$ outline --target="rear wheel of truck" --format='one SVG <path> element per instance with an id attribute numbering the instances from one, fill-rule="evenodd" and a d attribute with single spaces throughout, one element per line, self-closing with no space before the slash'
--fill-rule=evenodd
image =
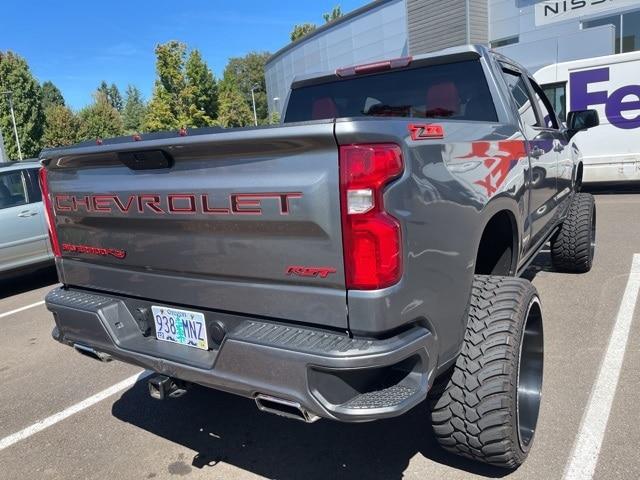
<path id="1" fill-rule="evenodd" d="M 526 459 L 533 441 L 540 408 L 543 369 L 543 331 L 541 307 L 536 289 L 529 281 L 517 278 L 477 275 L 474 279 L 464 343 L 460 355 L 451 371 L 436 381 L 431 393 L 431 420 L 436 439 L 444 449 L 468 458 L 504 468 L 515 469 Z"/>
<path id="2" fill-rule="evenodd" d="M 596 239 L 596 209 L 593 195 L 586 193 L 577 193 L 572 201 L 566 218 L 562 225 L 560 230 L 551 241 L 551 255 L 554 268 L 559 271 L 570 273 L 585 273 L 591 269 L 595 253 Z"/>

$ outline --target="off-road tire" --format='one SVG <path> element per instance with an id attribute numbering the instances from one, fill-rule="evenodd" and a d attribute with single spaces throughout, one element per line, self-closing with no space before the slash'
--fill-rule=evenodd
<path id="1" fill-rule="evenodd" d="M 477 275 L 474 279 L 468 317 L 468 324 L 461 352 L 451 372 L 437 380 L 430 394 L 432 427 L 438 442 L 446 450 L 468 458 L 504 468 L 515 469 L 526 459 L 532 444 L 539 410 L 542 380 L 543 335 L 540 305 L 536 289 L 529 281 L 517 278 Z M 533 390 L 532 397 L 527 397 L 525 390 Z M 526 411 L 529 415 L 521 421 L 521 413 Z"/>
<path id="2" fill-rule="evenodd" d="M 592 266 L 595 252 L 596 230 L 596 209 L 593 195 L 586 193 L 577 193 L 572 200 L 567 216 L 562 225 L 560 230 L 551 241 L 551 257 L 554 268 L 558 271 L 569 273 L 584 273 L 589 271 Z"/>

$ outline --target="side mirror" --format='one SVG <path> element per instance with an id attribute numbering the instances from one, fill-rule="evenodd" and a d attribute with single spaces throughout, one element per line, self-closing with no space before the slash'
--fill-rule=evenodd
<path id="1" fill-rule="evenodd" d="M 567 132 L 570 138 L 574 136 L 577 133 L 597 126 L 600 124 L 599 119 L 599 115 L 597 111 L 592 109 L 587 110 L 573 111 L 568 113 L 567 122 Z"/>

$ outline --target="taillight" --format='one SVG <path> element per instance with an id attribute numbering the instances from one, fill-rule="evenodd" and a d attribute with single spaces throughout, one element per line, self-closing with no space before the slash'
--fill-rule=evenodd
<path id="1" fill-rule="evenodd" d="M 385 288 L 398 282 L 402 273 L 401 229 L 399 222 L 384 209 L 383 191 L 386 184 L 403 173 L 402 153 L 399 146 L 394 144 L 362 144 L 340 146 L 340 173 L 344 258 L 347 288 L 365 290 Z"/>
<path id="2" fill-rule="evenodd" d="M 61 257 L 61 252 L 60 247 L 55 226 L 55 218 L 50 196 L 47 177 L 47 171 L 45 167 L 41 167 L 39 171 L 39 181 L 44 204 L 45 216 L 47 224 L 49 236 L 53 252 L 56 257 Z"/>

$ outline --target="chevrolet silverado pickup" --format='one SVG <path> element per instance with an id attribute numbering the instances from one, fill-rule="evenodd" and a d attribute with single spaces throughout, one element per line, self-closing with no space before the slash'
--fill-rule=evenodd
<path id="1" fill-rule="evenodd" d="M 571 112 L 566 126 L 560 123 L 542 90 L 523 67 L 481 46 L 464 46 L 435 53 L 343 68 L 329 73 L 294 80 L 280 126 L 238 129 L 198 129 L 102 140 L 42 152 L 40 178 L 61 287 L 47 294 L 46 305 L 55 318 L 54 339 L 98 360 L 118 359 L 155 372 L 148 384 L 153 398 L 178 397 L 193 383 L 254 399 L 260 410 L 309 422 L 323 418 L 346 422 L 362 422 L 400 415 L 419 405 L 440 444 L 449 451 L 505 468 L 515 468 L 524 461 L 532 445 L 541 399 L 543 360 L 542 310 L 536 288 L 520 276 L 544 245 L 550 242 L 552 264 L 562 272 L 586 272 L 591 268 L 595 247 L 596 212 L 592 196 L 580 192 L 583 167 L 579 150 L 569 141 L 576 132 L 599 124 L 596 111 Z"/>

